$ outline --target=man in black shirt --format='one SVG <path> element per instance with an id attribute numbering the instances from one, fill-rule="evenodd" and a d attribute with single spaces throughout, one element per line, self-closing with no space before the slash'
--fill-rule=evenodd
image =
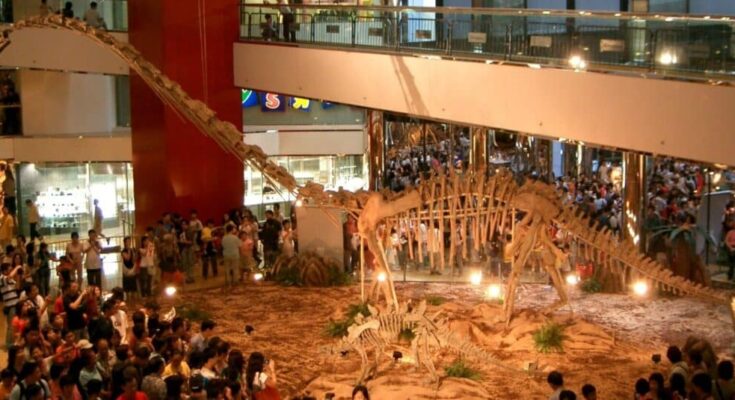
<path id="1" fill-rule="evenodd" d="M 112 315 L 115 313 L 115 308 L 116 300 L 112 299 L 109 299 L 104 302 L 101 309 L 102 315 L 97 318 L 90 321 L 89 328 L 89 333 L 92 343 L 97 343 L 101 339 L 105 339 L 110 342 L 115 328 L 111 320 Z"/>
<path id="2" fill-rule="evenodd" d="M 279 254 L 279 239 L 282 226 L 280 222 L 274 218 L 274 213 L 270 210 L 265 212 L 266 220 L 263 225 L 262 231 L 260 237 L 263 243 L 265 267 L 269 268 L 273 266 Z"/>
<path id="3" fill-rule="evenodd" d="M 86 324 L 84 316 L 84 301 L 89 291 L 94 288 L 89 288 L 80 294 L 78 283 L 72 281 L 69 290 L 63 299 L 63 303 L 66 314 L 67 329 L 74 332 L 78 340 L 79 339 L 87 337 L 85 328 Z"/>

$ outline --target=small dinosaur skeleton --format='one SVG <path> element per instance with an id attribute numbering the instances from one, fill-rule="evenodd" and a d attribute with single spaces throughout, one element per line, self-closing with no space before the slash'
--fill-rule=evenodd
<path id="1" fill-rule="evenodd" d="M 384 314 L 369 305 L 370 316 L 366 317 L 358 314 L 353 325 L 348 328 L 348 333 L 341 342 L 344 349 L 352 349 L 361 356 L 362 367 L 359 382 L 363 382 L 371 376 L 375 376 L 382 357 L 388 354 L 389 349 L 401 348 L 399 342 L 408 331 L 411 341 L 410 354 L 417 367 L 424 367 L 434 381 L 438 381 L 438 375 L 432 359 L 432 348 L 446 349 L 470 360 L 485 364 L 489 364 L 520 373 L 520 369 L 513 368 L 449 329 L 445 321 L 439 321 L 440 312 L 430 316 L 426 314 L 427 308 L 426 301 L 422 301 L 418 306 L 411 309 L 407 303 L 402 303 L 398 310 L 392 309 Z M 374 362 L 370 361 L 369 352 L 372 347 L 374 354 Z"/>
<path id="2" fill-rule="evenodd" d="M 421 235 L 420 226 L 438 229 L 440 239 L 449 228 L 451 240 L 446 258 L 443 239 L 433 245 L 428 258 L 433 269 L 437 263 L 443 268 L 447 260 L 455 260 L 456 255 L 467 256 L 469 236 L 476 252 L 486 243 L 503 237 L 515 220 L 516 211 L 525 214 L 513 236 L 512 252 L 515 264 L 506 292 L 509 304 L 505 307 L 506 319 L 512 317 L 518 270 L 524 267 L 530 251 L 540 243 L 546 251 L 557 252 L 544 229 L 553 223 L 573 237 L 585 258 L 614 273 L 625 283 L 629 279 L 643 279 L 662 290 L 681 295 L 685 295 L 720 304 L 731 304 L 729 296 L 724 292 L 711 289 L 677 276 L 656 261 L 646 258 L 630 240 L 618 240 L 610 231 L 593 229 L 589 217 L 582 216 L 576 207 L 562 204 L 554 194 L 553 186 L 535 182 L 518 186 L 509 173 L 502 171 L 490 177 L 482 167 L 459 174 L 454 171 L 422 180 L 420 184 L 401 193 L 359 191 L 355 193 L 343 191 L 326 191 L 323 186 L 313 182 L 298 186 L 296 179 L 283 167 L 273 162 L 260 147 L 244 143 L 240 129 L 231 123 L 220 120 L 206 104 L 189 96 L 178 83 L 172 81 L 128 43 L 121 42 L 103 30 L 93 28 L 78 20 L 53 15 L 25 19 L 7 27 L 0 39 L 0 52 L 9 45 L 12 31 L 27 28 L 50 28 L 71 31 L 84 36 L 119 56 L 160 98 L 226 151 L 263 173 L 265 179 L 315 206 L 339 208 L 357 216 L 359 232 L 376 258 L 376 270 L 385 274 L 386 282 L 382 285 L 382 293 L 394 312 L 398 312 L 399 305 L 378 230 L 380 224 L 406 226 L 409 242 Z M 561 299 L 551 309 L 567 303 L 565 289 L 555 268 L 546 266 Z M 418 239 L 417 255 L 408 245 L 409 257 L 422 259 L 427 250 Z M 381 124 L 369 124 L 377 130 L 383 129 Z"/>

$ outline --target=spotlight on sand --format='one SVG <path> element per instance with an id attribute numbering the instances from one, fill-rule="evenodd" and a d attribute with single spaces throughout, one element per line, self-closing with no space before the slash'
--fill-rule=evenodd
<path id="1" fill-rule="evenodd" d="M 481 284 L 482 282 L 482 272 L 478 271 L 477 272 L 473 272 L 470 277 L 470 283 L 475 286 L 477 286 Z"/>
<path id="2" fill-rule="evenodd" d="M 644 281 L 638 281 L 634 283 L 632 288 L 634 293 L 638 296 L 642 297 L 647 295 L 649 288 L 648 284 Z"/>
<path id="3" fill-rule="evenodd" d="M 501 298 L 502 294 L 502 289 L 500 285 L 498 284 L 492 284 L 488 286 L 488 287 L 485 294 L 487 298 L 493 300 L 497 300 Z"/>
<path id="4" fill-rule="evenodd" d="M 177 292 L 177 288 L 174 286 L 168 286 L 164 289 L 164 293 L 169 297 L 173 297 Z"/>
<path id="5" fill-rule="evenodd" d="M 383 272 L 382 272 L 378 274 L 377 278 L 378 282 L 385 282 L 387 278 L 386 274 Z"/>
<path id="6" fill-rule="evenodd" d="M 253 279 L 257 282 L 263 280 L 264 277 L 262 273 L 256 273 L 255 275 L 254 273 Z"/>
<path id="7" fill-rule="evenodd" d="M 577 275 L 573 274 L 570 274 L 566 276 L 566 283 L 573 286 L 578 284 L 579 282 L 579 278 Z"/>

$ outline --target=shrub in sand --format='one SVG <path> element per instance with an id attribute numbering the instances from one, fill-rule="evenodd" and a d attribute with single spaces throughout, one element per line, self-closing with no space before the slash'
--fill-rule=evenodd
<path id="1" fill-rule="evenodd" d="M 533 338 L 537 351 L 542 353 L 559 352 L 563 352 L 563 342 L 568 338 L 564 333 L 564 328 L 563 326 L 553 322 L 548 322 L 541 327 L 540 329 L 533 333 Z"/>

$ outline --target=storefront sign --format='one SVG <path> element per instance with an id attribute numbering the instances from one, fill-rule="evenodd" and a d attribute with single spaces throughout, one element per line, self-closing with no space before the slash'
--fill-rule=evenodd
<path id="1" fill-rule="evenodd" d="M 417 30 L 416 29 L 415 34 L 416 39 L 432 39 L 432 33 L 434 33 L 430 30 Z"/>
<path id="2" fill-rule="evenodd" d="M 368 36 L 379 37 L 383 37 L 383 28 L 368 28 Z"/>
<path id="3" fill-rule="evenodd" d="M 531 36 L 530 41 L 530 46 L 533 47 L 537 47 L 550 48 L 552 45 L 552 37 L 550 36 Z"/>
<path id="4" fill-rule="evenodd" d="M 486 33 L 482 32 L 469 32 L 468 35 L 467 39 L 469 43 L 481 44 L 485 44 L 486 42 Z"/>
<path id="5" fill-rule="evenodd" d="M 246 89 L 242 89 L 242 107 L 247 108 L 251 107 L 256 106 L 258 105 L 258 101 L 257 94 L 252 90 Z"/>
<path id="6" fill-rule="evenodd" d="M 297 110 L 306 111 L 308 112 L 310 108 L 310 100 L 308 99 L 296 97 L 292 97 L 290 101 L 290 105 L 293 109 Z"/>
<path id="7" fill-rule="evenodd" d="M 623 52 L 625 49 L 625 43 L 623 40 L 607 39 L 600 39 L 600 52 Z"/>
<path id="8" fill-rule="evenodd" d="M 327 25 L 326 28 L 326 33 L 338 34 L 340 31 L 340 26 L 338 25 Z"/>
<path id="9" fill-rule="evenodd" d="M 262 93 L 261 106 L 261 110 L 265 112 L 271 112 L 276 111 L 280 112 L 285 111 L 285 101 L 283 96 L 278 94 L 272 93 Z"/>

